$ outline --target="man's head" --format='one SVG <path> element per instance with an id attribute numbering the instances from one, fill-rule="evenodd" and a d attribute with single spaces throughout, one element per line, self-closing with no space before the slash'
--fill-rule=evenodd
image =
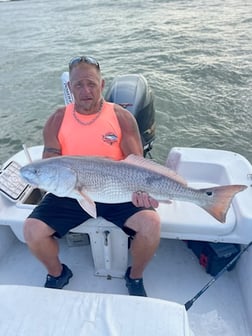
<path id="1" fill-rule="evenodd" d="M 72 58 L 69 63 L 69 72 L 70 74 L 72 70 L 75 66 L 80 64 L 83 63 L 94 65 L 97 69 L 99 72 L 100 70 L 100 66 L 97 60 L 91 56 L 79 56 Z"/>
<path id="2" fill-rule="evenodd" d="M 69 83 L 70 89 L 74 97 L 75 101 L 75 107 L 78 112 L 92 113 L 97 112 L 97 108 L 99 108 L 102 96 L 102 92 L 104 87 L 104 81 L 102 78 L 99 64 L 93 57 L 87 56 L 80 56 L 72 59 L 69 63 Z"/>

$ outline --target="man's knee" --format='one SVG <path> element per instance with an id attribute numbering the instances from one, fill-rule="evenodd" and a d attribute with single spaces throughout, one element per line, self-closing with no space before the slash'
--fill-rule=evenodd
<path id="1" fill-rule="evenodd" d="M 153 237 L 154 241 L 157 237 L 159 240 L 160 236 L 160 232 L 161 228 L 160 219 L 157 213 L 155 211 L 152 216 L 149 217 L 142 222 L 141 223 L 140 227 L 140 231 L 147 234 L 148 236 Z"/>
<path id="2" fill-rule="evenodd" d="M 153 236 L 154 237 L 160 236 L 160 229 L 161 225 L 160 222 L 160 218 L 157 212 L 155 211 L 149 210 L 146 210 L 139 212 L 134 215 L 130 218 L 128 220 L 125 225 L 130 228 L 134 230 L 137 234 L 138 233 L 149 236 L 149 237 Z"/>
<path id="3" fill-rule="evenodd" d="M 54 232 L 47 224 L 37 219 L 33 218 L 28 218 L 25 220 L 23 232 L 24 230 L 24 237 L 27 244 L 36 242 L 46 237 L 51 236 Z"/>

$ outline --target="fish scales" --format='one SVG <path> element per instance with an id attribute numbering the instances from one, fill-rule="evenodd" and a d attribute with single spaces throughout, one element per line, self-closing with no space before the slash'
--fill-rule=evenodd
<path id="1" fill-rule="evenodd" d="M 104 165 L 102 161 L 97 170 L 96 166 L 91 164 L 90 169 L 84 168 L 85 169 L 78 168 L 78 181 L 80 186 L 85 185 L 86 191 L 99 202 L 107 202 L 111 203 L 126 202 L 130 201 L 132 197 L 132 193 L 136 191 L 144 191 L 159 200 L 167 200 L 167 197 L 172 197 L 174 200 L 180 193 L 185 192 L 188 194 L 186 198 L 191 194 L 188 192 L 188 188 L 184 188 L 170 179 L 157 173 L 150 173 L 146 168 L 134 166 L 126 163 L 113 161 Z"/>

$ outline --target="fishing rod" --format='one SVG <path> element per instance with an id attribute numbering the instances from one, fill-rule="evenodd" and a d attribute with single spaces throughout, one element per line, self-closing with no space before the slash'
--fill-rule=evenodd
<path id="1" fill-rule="evenodd" d="M 188 311 L 194 303 L 210 286 L 225 272 L 239 259 L 244 252 L 248 250 L 248 248 L 252 245 L 252 241 L 242 249 L 230 262 L 213 277 L 197 294 L 191 299 L 184 304 L 186 311 Z"/>

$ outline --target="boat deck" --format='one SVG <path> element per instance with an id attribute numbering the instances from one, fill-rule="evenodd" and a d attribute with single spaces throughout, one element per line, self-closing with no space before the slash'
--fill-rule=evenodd
<path id="1" fill-rule="evenodd" d="M 211 278 L 199 264 L 198 259 L 183 241 L 162 239 L 155 256 L 147 268 L 144 277 L 145 286 L 148 296 L 177 302 L 183 304 L 193 297 Z M 224 273 L 193 305 L 188 312 L 190 326 L 195 336 L 211 336 L 215 335 L 230 336 L 249 336 L 250 334 L 240 291 L 235 268 L 233 271 Z M 94 268 L 90 245 L 74 246 L 69 246 L 66 239 L 60 239 L 60 254 L 62 262 L 66 263 L 72 270 L 74 275 L 64 290 L 72 290 L 76 291 L 118 294 L 127 294 L 124 279 L 100 277 L 94 275 Z M 8 250 L 8 254 L 3 256 L 0 260 L 0 267 L 1 271 L 0 284 L 8 284 L 36 286 L 43 287 L 46 273 L 44 268 L 30 253 L 26 245 L 14 238 L 13 244 Z"/>

